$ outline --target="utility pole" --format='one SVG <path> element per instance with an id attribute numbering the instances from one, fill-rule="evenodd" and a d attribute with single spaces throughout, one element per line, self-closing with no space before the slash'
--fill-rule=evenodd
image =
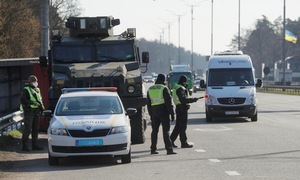
<path id="1" fill-rule="evenodd" d="M 238 50 L 240 50 L 240 0 L 237 1 L 239 1 L 238 4 Z"/>
<path id="2" fill-rule="evenodd" d="M 283 86 L 287 85 L 286 84 L 286 75 L 285 77 L 286 69 L 286 60 L 284 59 L 286 59 L 285 55 L 286 57 L 285 50 L 285 32 L 286 26 L 285 28 L 286 21 L 285 23 L 286 15 L 286 0 L 284 0 L 283 11 L 283 30 L 282 35 L 283 33 L 282 44 L 282 53 L 283 69 Z"/>
<path id="3" fill-rule="evenodd" d="M 41 11 L 41 49 L 40 56 L 48 56 L 49 42 L 49 0 L 42 0 L 40 1 Z"/>

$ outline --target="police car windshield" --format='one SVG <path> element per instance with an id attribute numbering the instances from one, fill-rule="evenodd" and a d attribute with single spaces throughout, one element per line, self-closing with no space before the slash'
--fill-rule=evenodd
<path id="1" fill-rule="evenodd" d="M 209 77 L 208 86 L 253 86 L 254 84 L 254 79 L 252 73 L 252 69 L 250 68 L 235 68 L 233 69 L 210 69 L 209 72 Z"/>
<path id="2" fill-rule="evenodd" d="M 94 115 L 115 114 L 119 114 L 123 113 L 120 102 L 118 98 L 114 96 L 107 96 L 99 97 L 100 96 L 92 97 L 88 96 L 90 97 L 83 96 L 85 97 L 80 97 L 76 96 L 78 97 L 73 97 L 61 98 L 57 106 L 56 112 L 56 116 L 73 116 L 80 115 Z"/>

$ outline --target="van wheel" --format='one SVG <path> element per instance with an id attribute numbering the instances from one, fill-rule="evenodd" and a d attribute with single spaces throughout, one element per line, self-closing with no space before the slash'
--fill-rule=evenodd
<path id="1" fill-rule="evenodd" d="M 206 114 L 206 121 L 208 122 L 212 122 L 212 118 L 213 118 L 207 111 Z"/>
<path id="2" fill-rule="evenodd" d="M 256 122 L 258 120 L 257 113 L 255 115 L 251 117 L 251 121 L 254 122 Z"/>

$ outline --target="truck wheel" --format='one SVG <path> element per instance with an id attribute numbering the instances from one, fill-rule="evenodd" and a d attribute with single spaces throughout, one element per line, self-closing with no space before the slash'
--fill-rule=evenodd
<path id="1" fill-rule="evenodd" d="M 121 160 L 122 164 L 130 163 L 131 161 L 131 149 L 128 154 L 124 155 L 121 156 Z"/>
<path id="2" fill-rule="evenodd" d="M 207 111 L 206 114 L 206 121 L 208 122 L 212 122 L 212 118 L 213 118 Z"/>
<path id="3" fill-rule="evenodd" d="M 257 113 L 255 115 L 251 117 L 251 121 L 254 122 L 256 122 L 258 120 Z"/>
<path id="4" fill-rule="evenodd" d="M 137 108 L 137 113 L 134 115 L 130 117 L 131 131 L 131 140 L 132 144 L 140 144 L 144 143 L 146 138 L 145 137 L 145 124 L 146 122 L 144 118 L 145 116 L 144 106 L 143 108 Z"/>
<path id="5" fill-rule="evenodd" d="M 51 166 L 60 164 L 59 163 L 59 158 L 55 157 L 53 157 L 49 154 L 51 153 L 48 153 L 48 164 Z"/>

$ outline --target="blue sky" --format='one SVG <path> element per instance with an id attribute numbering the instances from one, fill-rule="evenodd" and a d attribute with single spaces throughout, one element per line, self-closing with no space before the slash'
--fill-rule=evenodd
<path id="1" fill-rule="evenodd" d="M 239 0 L 213 0 L 213 48 L 211 48 L 211 24 L 212 0 L 121 0 L 80 0 L 82 10 L 82 16 L 105 16 L 110 15 L 120 19 L 121 24 L 114 29 L 115 34 L 120 33 L 131 27 L 137 28 L 137 38 L 144 38 L 148 40 L 160 40 L 165 43 L 172 43 L 177 46 L 183 47 L 190 51 L 193 43 L 193 52 L 207 55 L 212 52 L 227 50 L 232 38 L 238 33 L 238 4 Z M 261 19 L 264 14 L 272 22 L 280 16 L 283 16 L 283 8 L 284 0 L 240 0 L 240 20 L 241 34 L 246 29 L 253 29 L 257 19 Z M 300 16 L 300 0 L 286 0 L 286 17 L 296 21 Z M 193 17 L 193 41 L 191 40 L 192 36 L 192 22 L 191 9 L 192 5 L 194 6 Z M 178 17 L 180 17 L 180 32 L 179 29 Z M 169 22 L 171 27 L 168 28 Z"/>

